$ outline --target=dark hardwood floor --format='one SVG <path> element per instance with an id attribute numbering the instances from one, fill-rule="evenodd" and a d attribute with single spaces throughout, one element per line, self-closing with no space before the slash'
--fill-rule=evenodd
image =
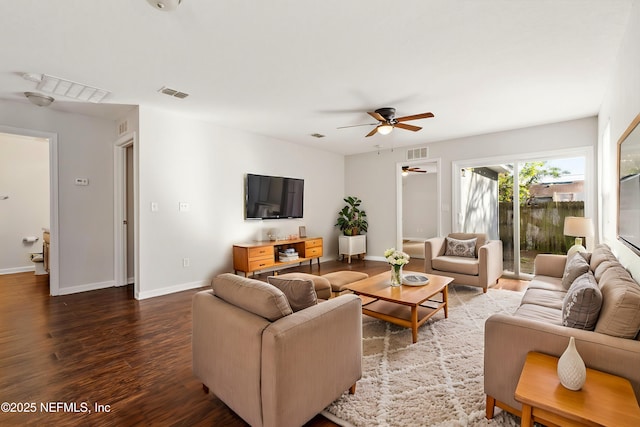
<path id="1" fill-rule="evenodd" d="M 12 404 L 8 409 L 22 412 L 7 412 L 4 403 L 0 417 L 0 425 L 53 425 L 60 426 L 91 425 L 99 426 L 150 425 L 192 426 L 196 425 L 247 426 L 244 422 L 213 395 L 204 393 L 200 384 L 191 374 L 191 297 L 198 289 L 140 301 L 134 300 L 132 286 L 114 288 L 56 297 L 49 297 L 47 276 L 35 276 L 32 272 L 0 276 L 0 401 Z M 336 261 L 290 268 L 285 271 L 300 271 L 323 274 L 333 271 L 350 269 L 375 274 L 388 270 L 387 263 L 357 260 L 350 263 Z M 335 426 L 332 422 L 319 415 L 306 424 L 314 427 Z M 526 286 L 526 282 L 501 280 L 498 287 L 516 289 Z M 421 263 L 414 263 L 411 270 L 422 271 Z M 270 273 L 262 273 L 255 277 L 264 281 Z M 102 412 L 96 411 L 95 404 L 104 405 Z"/>

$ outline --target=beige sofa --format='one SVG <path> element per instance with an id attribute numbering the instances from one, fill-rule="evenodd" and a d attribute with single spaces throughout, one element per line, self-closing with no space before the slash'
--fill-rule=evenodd
<path id="1" fill-rule="evenodd" d="M 572 272 L 566 271 L 567 257 L 563 255 L 538 255 L 535 260 L 535 275 L 523 297 L 520 306 L 513 315 L 495 314 L 485 321 L 484 376 L 484 389 L 487 396 L 487 418 L 493 418 L 494 405 L 520 416 L 521 404 L 515 400 L 514 394 L 527 353 L 534 351 L 558 357 L 565 351 L 571 336 L 575 337 L 576 346 L 587 367 L 617 375 L 630 380 L 638 400 L 640 400 L 640 342 L 637 337 L 640 326 L 640 287 L 620 264 L 606 245 L 598 245 L 590 255 L 573 255 L 585 258 L 587 273 L 582 274 L 575 269 L 573 276 L 580 274 L 579 279 L 573 280 Z M 583 328 L 590 323 L 594 325 L 594 330 L 586 330 L 562 325 L 570 321 L 567 304 L 581 299 L 572 299 L 576 289 L 573 283 L 593 279 L 601 297 L 599 312 L 570 307 L 576 315 L 582 313 Z M 598 304 L 597 291 L 592 289 L 590 304 Z M 563 318 L 563 305 L 566 313 Z M 571 257 L 569 263 L 574 264 Z"/>
<path id="2" fill-rule="evenodd" d="M 425 240 L 425 273 L 448 276 L 454 279 L 454 284 L 461 284 L 481 287 L 486 294 L 488 286 L 496 283 L 503 271 L 503 249 L 501 240 L 489 240 L 485 234 L 477 233 L 452 233 L 445 237 L 438 237 Z M 475 256 L 471 257 L 451 255 L 447 255 L 447 238 L 451 239 L 462 240 L 476 239 L 475 250 Z"/>
<path id="3" fill-rule="evenodd" d="M 202 381 L 205 391 L 210 390 L 249 424 L 255 427 L 278 427 L 303 425 L 347 390 L 355 392 L 355 383 L 362 375 L 362 324 L 360 299 L 354 295 L 345 295 L 293 312 L 286 296 L 281 290 L 267 283 L 230 274 L 222 274 L 213 280 L 213 290 L 197 292 L 193 299 L 193 329 L 192 342 L 194 375 Z"/>

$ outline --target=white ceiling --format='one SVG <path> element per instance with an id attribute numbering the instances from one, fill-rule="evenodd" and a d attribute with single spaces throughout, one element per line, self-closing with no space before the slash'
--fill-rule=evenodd
<path id="1" fill-rule="evenodd" d="M 217 124 L 345 154 L 410 145 L 597 115 L 612 72 L 630 9 L 637 0 L 362 0 L 262 0 L 187 0 L 174 12 L 157 12 L 144 0 L 89 1 L 85 0 L 0 0 L 0 98 L 28 102 L 21 92 L 35 90 L 36 83 L 22 79 L 22 73 L 44 73 L 111 90 L 103 105 L 85 104 L 59 98 L 50 108 L 116 118 L 127 105 L 147 105 L 169 110 Z M 397 116 L 434 112 L 435 118 L 409 122 L 424 129 L 415 133 L 399 129 L 387 136 L 363 137 L 372 128 L 368 126 L 340 129 L 336 127 L 375 122 L 365 112 L 388 106 L 397 108 Z M 191 94 L 183 100 L 157 93 L 163 85 Z M 318 140 L 309 135 L 317 132 L 327 136 Z"/>

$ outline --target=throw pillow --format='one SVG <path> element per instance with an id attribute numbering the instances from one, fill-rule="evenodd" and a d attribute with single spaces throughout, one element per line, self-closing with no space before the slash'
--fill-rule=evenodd
<path id="1" fill-rule="evenodd" d="M 293 312 L 295 312 L 317 304 L 317 296 L 315 290 L 313 281 L 302 279 L 287 279 L 279 278 L 276 276 L 269 276 L 267 279 L 268 283 L 280 289 L 285 295 Z"/>
<path id="2" fill-rule="evenodd" d="M 597 322 L 602 305 L 602 294 L 591 272 L 587 272 L 576 279 L 570 287 L 564 299 L 562 311 L 562 324 L 569 327 L 586 330 L 594 330 Z"/>
<path id="3" fill-rule="evenodd" d="M 588 272 L 589 270 L 589 265 L 583 256 L 571 256 L 567 261 L 565 267 L 564 273 L 562 279 L 562 284 L 565 289 L 569 289 L 574 281 L 580 276 Z"/>
<path id="4" fill-rule="evenodd" d="M 464 240 L 455 239 L 450 237 L 446 237 L 446 245 L 445 256 L 454 256 L 475 258 L 476 256 L 475 250 L 477 241 L 477 238 L 475 238 Z"/>

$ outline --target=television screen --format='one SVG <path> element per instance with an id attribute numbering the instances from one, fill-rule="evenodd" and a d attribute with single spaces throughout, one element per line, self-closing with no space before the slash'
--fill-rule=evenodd
<path id="1" fill-rule="evenodd" d="M 304 183 L 303 179 L 261 175 L 247 174 L 246 182 L 245 205 L 245 219 L 252 219 L 303 218 L 303 205 Z"/>

